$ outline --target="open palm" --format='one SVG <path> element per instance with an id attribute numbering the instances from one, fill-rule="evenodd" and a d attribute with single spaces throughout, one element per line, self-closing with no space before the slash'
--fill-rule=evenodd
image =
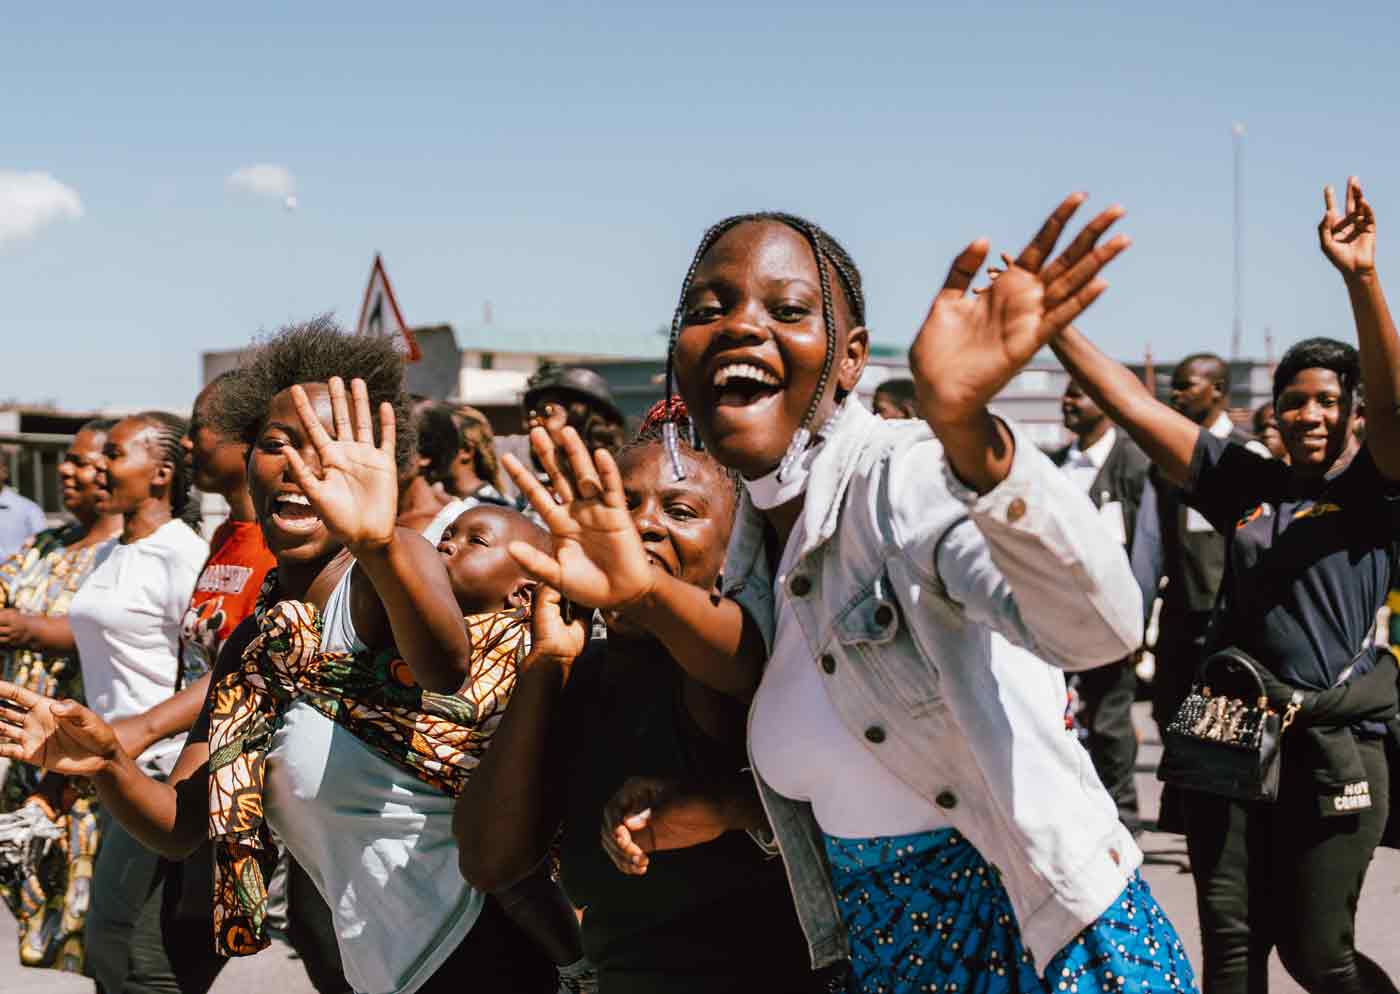
<path id="1" fill-rule="evenodd" d="M 523 542 L 512 542 L 508 550 L 522 568 L 538 581 L 556 589 L 567 599 L 594 609 L 619 609 L 636 602 L 651 591 L 656 580 L 628 508 L 617 464 L 604 449 L 590 455 L 574 428 L 563 428 L 558 446 L 543 428 L 531 430 L 532 448 L 551 481 L 549 490 L 511 454 L 504 457 L 505 468 L 550 530 L 553 554 L 547 554 Z"/>
<path id="2" fill-rule="evenodd" d="M 1373 271 L 1375 266 L 1376 224 L 1374 213 L 1362 191 L 1358 179 L 1354 176 L 1348 179 L 1346 194 L 1346 216 L 1340 216 L 1336 208 L 1334 191 L 1331 186 L 1324 187 L 1325 214 L 1318 226 L 1322 251 L 1344 276 L 1364 275 Z"/>
<path id="3" fill-rule="evenodd" d="M 1065 327 L 1106 289 L 1107 284 L 1095 277 L 1129 242 L 1121 235 L 1100 246 L 1096 243 L 1123 212 L 1112 207 L 1095 218 L 1057 259 L 1046 265 L 1063 229 L 1085 198 L 1077 193 L 1061 202 L 1026 248 L 986 292 L 969 296 L 966 292 L 990 249 L 986 240 L 975 240 L 956 258 L 909 353 L 922 416 L 933 422 L 956 422 L 976 415 L 1057 331 Z"/>
<path id="4" fill-rule="evenodd" d="M 0 757 L 27 763 L 56 773 L 73 776 L 93 776 L 120 750 L 113 730 L 87 708 L 72 701 L 56 701 L 10 683 L 0 680 Z"/>
<path id="5" fill-rule="evenodd" d="M 285 449 L 291 474 L 332 536 L 351 549 L 387 544 L 393 533 L 397 511 L 398 478 L 395 454 L 396 430 L 393 406 L 387 402 L 380 404 L 380 443 L 375 443 L 367 389 L 362 379 L 352 379 L 353 423 L 343 380 L 333 376 L 327 385 L 331 403 L 334 436 L 327 432 L 301 385 L 291 388 L 293 403 L 318 456 L 319 474 L 311 469 L 290 446 Z"/>

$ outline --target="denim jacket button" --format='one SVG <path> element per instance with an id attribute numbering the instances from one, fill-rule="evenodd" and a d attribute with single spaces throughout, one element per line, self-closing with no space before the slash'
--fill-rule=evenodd
<path id="1" fill-rule="evenodd" d="M 877 624 L 881 626 L 888 626 L 894 619 L 894 614 L 891 606 L 887 604 L 880 604 L 874 612 L 874 619 Z"/>
<path id="2" fill-rule="evenodd" d="M 821 668 L 828 674 L 833 674 L 837 666 L 837 662 L 835 658 L 832 654 L 828 653 L 822 655 L 820 661 Z"/>
<path id="3" fill-rule="evenodd" d="M 1007 507 L 1006 514 L 1007 522 L 1014 523 L 1020 520 L 1025 514 L 1027 509 L 1025 501 L 1022 498 L 1018 497 L 1011 500 Z"/>
<path id="4" fill-rule="evenodd" d="M 797 597 L 804 597 L 811 592 L 811 581 L 806 575 L 800 575 L 793 578 L 790 582 L 790 590 L 793 595 Z"/>
<path id="5" fill-rule="evenodd" d="M 886 739 L 886 734 L 883 728 L 877 725 L 874 725 L 867 728 L 864 733 L 866 739 L 872 743 L 877 744 L 881 743 Z"/>
<path id="6" fill-rule="evenodd" d="M 958 799 L 954 793 L 947 790 L 943 790 L 935 797 L 935 802 L 941 809 L 950 810 L 956 807 L 958 803 Z"/>

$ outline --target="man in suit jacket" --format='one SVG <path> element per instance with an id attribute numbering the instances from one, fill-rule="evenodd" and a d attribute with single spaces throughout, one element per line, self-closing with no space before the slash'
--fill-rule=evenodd
<path id="1" fill-rule="evenodd" d="M 1063 424 L 1076 438 L 1070 445 L 1052 454 L 1052 458 L 1068 477 L 1082 488 L 1098 508 L 1103 525 L 1130 551 L 1150 462 L 1144 452 L 1123 432 L 1117 430 L 1104 413 L 1073 380 L 1062 397 Z M 1137 685 L 1134 656 L 1078 674 L 1083 723 L 1088 733 L 1086 745 L 1102 783 L 1116 802 L 1123 823 L 1136 832 L 1140 824 L 1135 778 L 1137 743 L 1131 712 Z"/>

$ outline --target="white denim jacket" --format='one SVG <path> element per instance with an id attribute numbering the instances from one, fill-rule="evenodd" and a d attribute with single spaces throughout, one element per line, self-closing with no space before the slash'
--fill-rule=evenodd
<path id="1" fill-rule="evenodd" d="M 1062 670 L 1080 670 L 1122 659 L 1138 648 L 1143 634 L 1140 596 L 1120 541 L 1102 527 L 1092 503 L 1013 425 L 1015 453 L 1008 479 L 981 497 L 959 483 L 948 468 L 940 444 L 923 421 L 882 421 L 853 401 L 839 411 L 812 467 L 803 510 L 806 540 L 781 591 L 789 600 L 842 723 L 892 772 L 929 800 L 998 870 L 1038 970 L 1111 905 L 1142 859 L 1083 748 L 1064 726 L 1066 691 Z M 815 968 L 847 956 L 846 937 L 834 899 L 822 837 L 809 806 L 780 796 L 755 774 L 785 864 Z M 744 496 L 725 565 L 724 587 L 760 628 L 771 651 L 775 625 L 773 566 L 764 553 L 765 520 Z"/>

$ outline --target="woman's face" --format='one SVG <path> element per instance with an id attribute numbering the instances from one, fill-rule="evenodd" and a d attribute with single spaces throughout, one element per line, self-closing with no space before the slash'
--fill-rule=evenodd
<path id="1" fill-rule="evenodd" d="M 1278 396 L 1275 406 L 1279 431 L 1293 467 L 1309 475 L 1319 475 L 1326 472 L 1345 450 L 1353 437 L 1351 430 L 1351 405 L 1346 399 L 1339 377 L 1333 369 L 1309 368 L 1300 371 Z"/>
<path id="2" fill-rule="evenodd" d="M 146 501 L 152 498 L 160 486 L 170 482 L 174 468 L 160 453 L 156 428 L 148 422 L 137 418 L 126 418 L 113 427 L 104 444 L 96 484 L 103 491 L 96 504 L 100 513 L 132 514 Z"/>
<path id="3" fill-rule="evenodd" d="M 89 520 L 96 516 L 98 501 L 106 494 L 98 485 L 99 471 L 102 461 L 102 451 L 107 438 L 107 433 L 91 429 L 84 429 L 75 436 L 58 467 L 62 498 L 65 508 L 80 520 Z"/>
<path id="4" fill-rule="evenodd" d="M 811 246 L 803 235 L 780 222 L 743 222 L 722 235 L 701 259 L 682 307 L 682 323 L 673 358 L 679 389 L 704 441 L 719 462 L 753 479 L 775 469 L 801 422 L 818 384 L 826 353 L 819 271 Z M 865 365 L 868 341 L 864 328 L 854 328 L 840 280 L 828 269 L 837 338 L 836 361 L 817 419 L 821 420 L 833 409 L 836 389 L 853 390 Z"/>
<path id="5" fill-rule="evenodd" d="M 628 506 L 649 560 L 669 575 L 704 589 L 713 587 L 723 565 L 735 514 L 735 491 L 732 482 L 711 461 L 682 448 L 680 454 L 686 473 L 685 479 L 676 481 L 662 445 L 658 443 L 625 449 L 619 457 L 619 469 Z"/>
<path id="6" fill-rule="evenodd" d="M 189 462 L 193 484 L 201 490 L 228 497 L 241 491 L 246 485 L 245 478 L 248 446 L 239 440 L 216 430 L 209 423 L 209 405 L 212 398 L 210 388 L 206 388 L 196 400 L 186 434 L 181 441 L 182 450 Z"/>
<path id="7" fill-rule="evenodd" d="M 340 549 L 294 480 L 285 453 L 288 448 L 295 449 L 310 470 L 320 472 L 319 455 L 301 423 L 289 389 L 277 393 L 269 404 L 265 420 L 249 453 L 247 475 L 248 485 L 262 532 L 269 549 L 279 561 L 308 562 L 334 555 Z M 329 391 L 323 382 L 301 385 L 322 426 L 334 437 Z"/>

